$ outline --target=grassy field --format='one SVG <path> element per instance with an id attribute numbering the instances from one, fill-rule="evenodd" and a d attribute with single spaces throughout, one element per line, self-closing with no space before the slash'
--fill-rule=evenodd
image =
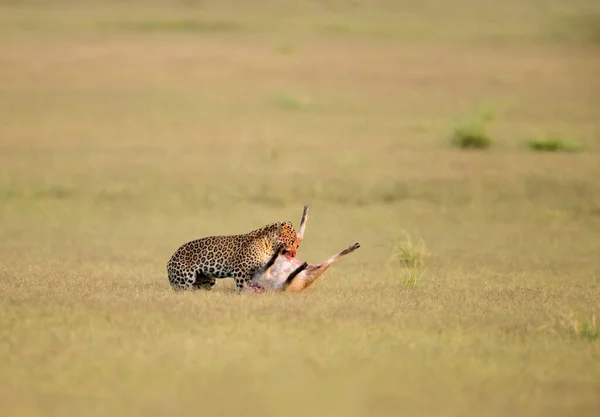
<path id="1" fill-rule="evenodd" d="M 201 2 L 131 2 L 0 1 L 0 402 L 3 416 L 161 416 L 165 415 L 326 416 L 597 416 L 600 403 L 600 311 L 600 6 L 593 0 L 474 1 L 293 1 L 289 2 L 232 0 L 217 6 Z M 236 295 L 231 280 L 219 281 L 212 292 L 175 294 L 167 283 L 166 262 L 181 243 L 206 235 L 242 233 L 280 219 L 299 223 L 303 204 L 310 204 L 312 216 L 298 258 L 316 263 L 358 240 L 362 247 L 332 267 L 310 290 L 300 294 Z M 485 150 L 463 150 L 450 144 L 455 128 L 482 120 L 493 145 Z M 528 140 L 549 135 L 578 143 L 577 152 L 538 152 L 528 147 Z M 406 267 L 397 261 L 406 233 L 427 251 L 423 267 Z"/>

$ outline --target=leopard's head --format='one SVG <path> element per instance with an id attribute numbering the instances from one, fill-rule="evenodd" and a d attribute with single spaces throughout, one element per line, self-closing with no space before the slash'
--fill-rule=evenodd
<path id="1" fill-rule="evenodd" d="M 274 251 L 280 244 L 284 244 L 282 254 L 294 257 L 299 245 L 297 234 L 291 222 L 287 221 L 283 222 L 272 223 L 264 228 L 267 233 L 269 244 Z"/>
<path id="2" fill-rule="evenodd" d="M 296 256 L 296 252 L 299 247 L 299 242 L 296 231 L 290 221 L 280 222 L 279 243 L 284 243 L 284 249 L 283 254 L 285 255 L 289 254 L 290 256 L 295 257 Z"/>

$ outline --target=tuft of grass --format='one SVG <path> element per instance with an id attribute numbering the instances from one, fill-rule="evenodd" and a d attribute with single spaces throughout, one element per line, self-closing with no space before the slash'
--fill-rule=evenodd
<path id="1" fill-rule="evenodd" d="M 477 116 L 471 117 L 456 124 L 451 137 L 451 142 L 453 145 L 463 149 L 486 149 L 490 147 L 493 142 L 487 130 L 487 125 L 495 119 L 495 113 L 490 105 L 486 103 L 479 111 Z"/>
<path id="2" fill-rule="evenodd" d="M 562 329 L 567 331 L 576 338 L 590 341 L 595 341 L 600 340 L 600 322 L 597 321 L 595 313 L 594 311 L 589 318 L 577 318 L 572 314 L 564 316 L 559 320 L 559 325 Z"/>
<path id="3" fill-rule="evenodd" d="M 411 288 L 421 285 L 424 281 L 424 275 L 425 271 L 416 267 L 412 267 L 405 270 L 401 272 L 401 277 L 403 286 Z"/>
<path id="4" fill-rule="evenodd" d="M 404 231 L 404 239 L 398 241 L 394 247 L 392 257 L 404 267 L 421 267 L 423 266 L 428 255 L 426 249 L 423 239 L 420 239 L 420 244 L 418 245 L 414 243 L 409 233 Z"/>
<path id="5" fill-rule="evenodd" d="M 404 238 L 398 241 L 394 246 L 388 264 L 388 268 L 393 278 L 399 278 L 404 286 L 409 287 L 414 287 L 423 283 L 425 268 L 425 262 L 429 255 L 428 255 L 425 244 L 422 238 L 417 246 L 414 242 L 410 235 L 404 231 Z"/>
<path id="6" fill-rule="evenodd" d="M 289 110 L 299 110 L 307 108 L 311 105 L 311 101 L 309 97 L 300 95 L 300 94 L 289 92 L 280 92 L 275 98 L 275 103 L 277 107 L 282 109 Z"/>
<path id="7" fill-rule="evenodd" d="M 551 135 L 546 137 L 535 137 L 528 140 L 527 144 L 529 148 L 535 151 L 558 152 L 577 152 L 582 150 L 582 146 L 578 141 L 561 137 L 556 135 Z"/>
<path id="8" fill-rule="evenodd" d="M 455 127 L 451 140 L 453 145 L 463 149 L 488 149 L 492 144 L 492 140 L 483 122 L 472 121 L 470 122 L 463 123 Z"/>

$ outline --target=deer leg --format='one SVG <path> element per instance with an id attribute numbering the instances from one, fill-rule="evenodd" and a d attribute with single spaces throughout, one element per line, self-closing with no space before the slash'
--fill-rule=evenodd
<path id="1" fill-rule="evenodd" d="M 285 289 L 289 291 L 300 291 L 311 285 L 335 262 L 341 257 L 346 255 L 354 251 L 360 247 L 360 243 L 354 243 L 338 253 L 330 257 L 329 259 L 322 263 L 317 265 L 309 265 L 302 271 L 302 275 L 291 277 L 292 273 L 286 281 Z"/>
<path id="2" fill-rule="evenodd" d="M 301 220 L 300 225 L 297 232 L 297 240 L 298 246 L 303 239 L 306 226 L 306 223 L 309 217 L 309 206 L 305 204 L 304 208 L 303 213 Z"/>
<path id="3" fill-rule="evenodd" d="M 291 273 L 289 275 L 284 283 L 282 287 L 284 291 L 291 284 L 298 274 L 305 270 L 308 266 L 308 264 L 309 263 L 305 262 L 302 264 Z"/>

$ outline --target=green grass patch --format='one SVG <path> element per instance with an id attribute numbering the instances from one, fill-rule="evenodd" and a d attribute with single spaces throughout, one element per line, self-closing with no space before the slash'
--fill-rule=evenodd
<path id="1" fill-rule="evenodd" d="M 597 321 L 595 313 L 594 311 L 589 317 L 577 318 L 572 314 L 561 318 L 559 325 L 562 329 L 567 331 L 574 337 L 592 342 L 600 340 L 600 322 Z"/>
<path id="2" fill-rule="evenodd" d="M 464 123 L 455 127 L 451 139 L 451 143 L 455 146 L 464 149 L 486 149 L 490 147 L 493 142 L 484 124 L 479 122 L 467 122 L 469 123 Z"/>
<path id="3" fill-rule="evenodd" d="M 472 116 L 464 120 L 460 121 L 455 125 L 451 138 L 452 145 L 463 149 L 488 149 L 493 143 L 492 139 L 487 128 L 488 124 L 495 119 L 495 112 L 488 106 L 483 106 L 476 116 Z"/>
<path id="4" fill-rule="evenodd" d="M 299 94 L 291 92 L 281 92 L 276 95 L 274 100 L 276 107 L 286 110 L 300 110 L 305 109 L 311 106 L 312 102 L 309 96 Z"/>
<path id="5" fill-rule="evenodd" d="M 528 140 L 527 144 L 530 149 L 535 151 L 556 152 L 577 152 L 582 150 L 583 148 L 579 141 L 572 139 L 565 138 L 555 135 L 549 135 L 551 136 L 539 137 L 535 137 Z"/>

